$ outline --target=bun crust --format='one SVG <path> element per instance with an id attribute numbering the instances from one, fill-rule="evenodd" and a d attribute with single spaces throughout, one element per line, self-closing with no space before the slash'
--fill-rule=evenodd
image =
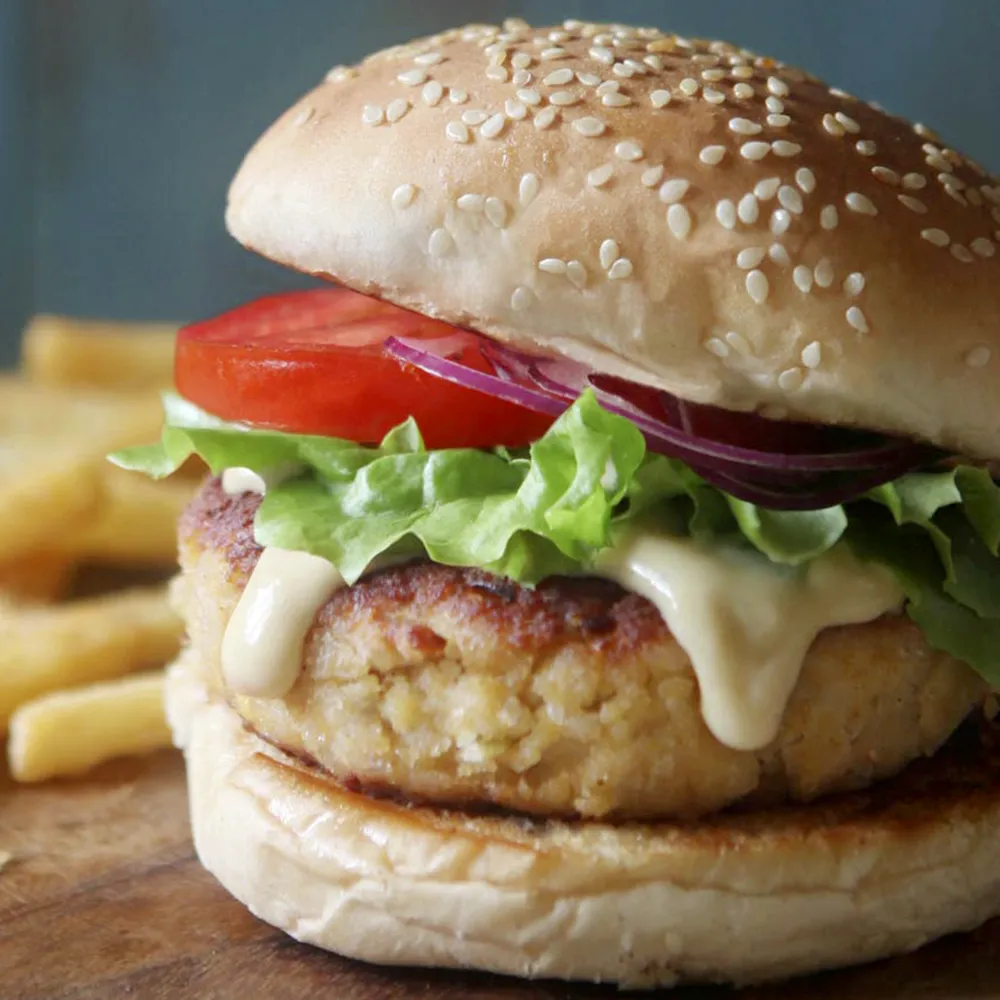
<path id="1" fill-rule="evenodd" d="M 871 428 L 921 438 L 974 457 L 1000 455 L 1000 409 L 994 389 L 1000 362 L 1000 193 L 997 181 L 928 132 L 829 87 L 797 70 L 720 43 L 691 42 L 657 32 L 580 24 L 538 30 L 513 21 L 502 28 L 469 27 L 379 53 L 354 69 L 338 69 L 283 116 L 253 148 L 232 185 L 227 221 L 237 240 L 273 259 L 523 346 L 563 354 L 699 402 L 772 415 Z"/>
<path id="2" fill-rule="evenodd" d="M 480 817 L 400 806 L 351 793 L 292 764 L 244 729 L 230 708 L 208 700 L 196 677 L 200 669 L 189 652 L 168 676 L 168 713 L 186 753 L 195 846 L 205 867 L 256 914 L 298 939 L 348 956 L 385 964 L 472 967 L 522 976 L 614 981 L 627 986 L 667 985 L 683 981 L 754 982 L 866 961 L 915 948 L 940 935 L 973 928 L 1000 911 L 1000 761 L 981 751 L 952 747 L 875 791 L 842 797 L 824 805 L 720 817 L 693 824 L 616 826 Z"/>

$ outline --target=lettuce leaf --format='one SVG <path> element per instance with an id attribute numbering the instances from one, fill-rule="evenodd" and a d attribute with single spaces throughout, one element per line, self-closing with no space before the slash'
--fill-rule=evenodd
<path id="1" fill-rule="evenodd" d="M 585 392 L 530 449 L 427 449 L 412 419 L 392 430 L 377 447 L 324 437 L 257 430 L 219 420 L 175 394 L 164 397 L 166 422 L 159 444 L 123 450 L 110 457 L 117 464 L 161 479 L 197 453 L 217 475 L 229 467 L 245 467 L 263 475 L 280 468 L 294 474 L 268 491 L 256 514 L 255 535 L 261 544 L 308 551 L 333 561 L 348 582 L 356 580 L 376 557 L 391 550 L 423 552 L 440 563 L 484 568 L 529 586 L 550 575 L 586 572 L 623 522 L 644 517 L 672 531 L 754 547 L 775 563 L 797 567 L 845 540 L 860 557 L 883 564 L 895 575 L 907 597 L 907 613 L 924 631 L 931 645 L 959 657 L 1000 688 L 1000 489 L 986 470 L 969 467 L 908 475 L 873 490 L 849 504 L 816 511 L 782 512 L 759 507 L 716 490 L 681 461 L 646 452 L 643 435 L 629 420 L 602 409 L 592 392 Z"/>

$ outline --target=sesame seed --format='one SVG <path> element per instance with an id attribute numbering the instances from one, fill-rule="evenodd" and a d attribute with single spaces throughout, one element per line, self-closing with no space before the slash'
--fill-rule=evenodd
<path id="1" fill-rule="evenodd" d="M 907 173 L 902 179 L 902 186 L 908 190 L 922 190 L 928 183 L 926 177 L 918 173 Z"/>
<path id="2" fill-rule="evenodd" d="M 448 95 L 450 103 L 458 105 L 466 103 L 468 100 L 468 93 L 464 89 L 458 88 L 451 88 Z"/>
<path id="3" fill-rule="evenodd" d="M 307 107 L 302 109 L 295 117 L 294 124 L 297 127 L 301 127 L 309 122 L 315 115 L 315 109 L 311 107 Z"/>
<path id="4" fill-rule="evenodd" d="M 963 263 L 970 263 L 974 262 L 975 258 L 972 252 L 965 246 L 961 244 L 952 244 L 950 251 L 953 257 Z"/>
<path id="5" fill-rule="evenodd" d="M 817 341 L 813 341 L 804 348 L 801 353 L 801 359 L 802 363 L 806 368 L 813 369 L 817 368 L 821 364 L 822 358 L 822 345 Z"/>
<path id="6" fill-rule="evenodd" d="M 781 372 L 777 380 L 779 386 L 783 391 L 790 392 L 797 390 L 802 384 L 804 378 L 804 374 L 800 368 L 792 367 Z"/>
<path id="7" fill-rule="evenodd" d="M 813 273 L 812 269 L 804 265 L 795 266 L 792 277 L 795 285 L 802 292 L 808 294 L 812 289 L 814 281 Z"/>
<path id="8" fill-rule="evenodd" d="M 476 109 L 470 109 L 463 112 L 461 116 L 461 121 L 466 125 L 470 127 L 476 127 L 483 124 L 490 116 L 484 111 Z"/>
<path id="9" fill-rule="evenodd" d="M 791 122 L 791 117 L 786 114 L 769 114 L 766 120 L 768 125 L 772 127 L 781 128 L 787 127 Z"/>
<path id="10" fill-rule="evenodd" d="M 679 87 L 682 93 L 687 96 L 691 97 L 698 93 L 700 86 L 699 82 L 693 78 L 688 77 L 681 80 Z"/>
<path id="11" fill-rule="evenodd" d="M 743 196 L 738 203 L 737 212 L 740 221 L 747 225 L 751 225 L 758 220 L 760 212 L 759 203 L 754 194 L 750 193 Z"/>
<path id="12" fill-rule="evenodd" d="M 417 191 L 416 187 L 411 184 L 402 184 L 395 188 L 391 197 L 391 203 L 395 209 L 402 210 L 410 206 L 415 198 Z"/>
<path id="13" fill-rule="evenodd" d="M 748 80 L 752 78 L 754 74 L 752 67 L 745 65 L 735 65 L 730 74 L 733 79 L 738 80 Z"/>
<path id="14" fill-rule="evenodd" d="M 725 339 L 728 344 L 740 354 L 746 357 L 753 353 L 751 345 L 743 335 L 735 331 L 731 331 L 726 334 Z"/>
<path id="15" fill-rule="evenodd" d="M 517 69 L 513 74 L 511 78 L 512 84 L 517 87 L 524 87 L 531 83 L 533 76 L 530 72 L 524 69 Z"/>
<path id="16" fill-rule="evenodd" d="M 719 68 L 711 68 L 703 71 L 701 75 L 703 80 L 706 82 L 714 83 L 723 80 L 726 76 L 726 70 Z"/>
<path id="17" fill-rule="evenodd" d="M 856 120 L 842 112 L 836 112 L 834 116 L 837 122 L 842 126 L 844 130 L 855 135 L 860 132 L 860 126 Z"/>
<path id="18" fill-rule="evenodd" d="M 863 274 L 859 272 L 853 272 L 845 278 L 843 285 L 844 292 L 851 297 L 856 297 L 860 296 L 864 289 L 866 284 L 866 280 Z"/>
<path id="19" fill-rule="evenodd" d="M 979 345 L 968 352 L 965 357 L 965 361 L 968 366 L 974 368 L 981 368 L 986 366 L 990 360 L 991 356 L 991 349 L 985 345 Z"/>
<path id="20" fill-rule="evenodd" d="M 757 268 L 765 258 L 766 252 L 764 248 L 758 247 L 750 247 L 742 250 L 737 255 L 736 262 L 738 267 L 743 270 L 751 270 Z"/>
<path id="21" fill-rule="evenodd" d="M 803 199 L 799 191 L 789 185 L 784 185 L 779 189 L 778 196 L 779 203 L 786 209 L 795 214 L 802 214 L 804 207 Z"/>
<path id="22" fill-rule="evenodd" d="M 713 166 L 720 164 L 725 156 L 726 150 L 724 146 L 720 145 L 711 145 L 703 148 L 699 154 L 699 161 L 706 165 Z"/>
<path id="23" fill-rule="evenodd" d="M 772 95 L 766 98 L 765 105 L 768 111 L 773 114 L 781 114 L 785 112 L 785 104 L 781 99 Z"/>
<path id="24" fill-rule="evenodd" d="M 839 222 L 839 213 L 835 205 L 827 205 L 821 210 L 820 217 L 820 222 L 823 229 L 829 231 L 836 228 Z"/>
<path id="25" fill-rule="evenodd" d="M 832 114 L 827 113 L 823 115 L 822 123 L 825 130 L 830 134 L 839 137 L 844 136 L 844 128 L 836 119 Z"/>
<path id="26" fill-rule="evenodd" d="M 872 216 L 878 215 L 878 211 L 873 202 L 866 196 L 857 192 L 850 192 L 845 197 L 845 203 L 850 210 L 857 213 Z"/>
<path id="27" fill-rule="evenodd" d="M 564 48 L 556 46 L 554 47 L 543 49 L 540 54 L 540 58 L 543 60 L 556 60 L 566 57 L 568 54 Z"/>
<path id="28" fill-rule="evenodd" d="M 640 143 L 634 140 L 625 140 L 616 144 L 614 148 L 615 155 L 619 158 L 631 163 L 644 157 L 644 150 Z"/>
<path id="29" fill-rule="evenodd" d="M 599 250 L 599 258 L 602 268 L 606 271 L 610 268 L 612 264 L 620 255 L 620 251 L 618 243 L 612 239 L 606 239 L 601 244 Z"/>
<path id="30" fill-rule="evenodd" d="M 559 113 L 557 108 L 550 106 L 542 109 L 534 116 L 533 123 L 536 129 L 542 130 L 546 129 L 555 123 L 558 117 Z"/>
<path id="31" fill-rule="evenodd" d="M 740 135 L 758 135 L 762 130 L 762 126 L 757 123 L 745 118 L 738 117 L 730 120 L 729 125 L 730 130 Z"/>
<path id="32" fill-rule="evenodd" d="M 954 200 L 967 207 L 968 201 L 960 190 L 952 186 L 945 186 L 945 193 Z"/>
<path id="33" fill-rule="evenodd" d="M 586 137 L 596 138 L 603 134 L 606 129 L 605 124 L 598 118 L 591 116 L 586 116 L 573 121 L 572 126 L 578 133 Z"/>
<path id="34" fill-rule="evenodd" d="M 661 58 L 655 54 L 648 54 L 643 59 L 644 64 L 657 72 L 662 72 L 663 68 L 663 63 Z"/>
<path id="35" fill-rule="evenodd" d="M 729 199 L 723 199 L 718 202 L 716 206 L 715 213 L 716 218 L 720 225 L 727 230 L 733 230 L 737 222 L 737 214 L 735 204 Z"/>
<path id="36" fill-rule="evenodd" d="M 716 337 L 713 337 L 705 342 L 704 346 L 709 352 L 720 358 L 725 358 L 729 356 L 730 350 L 728 345 L 722 340 Z"/>
<path id="37" fill-rule="evenodd" d="M 662 180 L 665 170 L 663 165 L 659 164 L 648 168 L 643 172 L 640 179 L 643 186 L 650 188 L 657 186 Z"/>
<path id="38" fill-rule="evenodd" d="M 876 165 L 871 168 L 872 174 L 882 183 L 892 186 L 899 186 L 901 181 L 900 176 L 895 170 L 881 165 Z"/>
<path id="39" fill-rule="evenodd" d="M 562 107 L 572 106 L 580 102 L 582 96 L 577 93 L 567 90 L 553 92 L 549 97 L 550 104 Z"/>
<path id="40" fill-rule="evenodd" d="M 650 99 L 653 106 L 658 109 L 663 108 L 671 102 L 672 96 L 669 90 L 658 89 L 651 92 Z"/>
<path id="41" fill-rule="evenodd" d="M 792 219 L 791 215 L 786 209 L 777 209 L 771 214 L 770 225 L 770 230 L 775 236 L 780 236 L 787 232 L 790 227 Z"/>
<path id="42" fill-rule="evenodd" d="M 612 50 L 603 46 L 595 46 L 589 49 L 589 53 L 590 57 L 601 63 L 608 65 L 612 65 L 615 61 L 615 56 Z"/>
<path id="43" fill-rule="evenodd" d="M 632 99 L 626 95 L 616 91 L 609 91 L 602 95 L 601 101 L 603 106 L 610 107 L 624 107 L 632 104 Z"/>
<path id="44" fill-rule="evenodd" d="M 785 158 L 793 157 L 799 155 L 803 148 L 797 143 L 786 140 L 776 140 L 771 145 L 772 150 L 777 156 Z"/>
<path id="45" fill-rule="evenodd" d="M 951 241 L 949 235 L 943 230 L 939 228 L 930 228 L 922 231 L 921 235 L 923 239 L 939 247 L 945 247 L 949 245 Z"/>
<path id="46" fill-rule="evenodd" d="M 768 78 L 767 83 L 767 88 L 771 94 L 779 98 L 783 98 L 789 95 L 789 88 L 787 84 L 779 78 L 773 76 Z"/>
<path id="47" fill-rule="evenodd" d="M 490 139 L 497 138 L 503 131 L 507 123 L 506 115 L 502 112 L 498 112 L 487 119 L 482 125 L 480 129 L 480 134 L 483 138 Z"/>
<path id="48" fill-rule="evenodd" d="M 808 194 L 814 192 L 816 185 L 816 180 L 815 175 L 811 169 L 807 167 L 802 167 L 797 170 L 795 174 L 795 179 L 796 183 L 802 191 Z"/>
<path id="49" fill-rule="evenodd" d="M 633 271 L 633 266 L 630 260 L 626 258 L 618 258 L 612 265 L 606 274 L 610 280 L 621 280 L 626 279 L 632 275 Z"/>
<path id="50" fill-rule="evenodd" d="M 485 213 L 490 222 L 498 228 L 504 228 L 507 220 L 508 213 L 506 204 L 502 199 L 495 197 L 487 197 L 485 201 Z"/>
<path id="51" fill-rule="evenodd" d="M 526 105 L 533 106 L 540 104 L 542 99 L 540 94 L 536 89 L 530 88 L 523 88 L 516 91 L 516 97 Z"/>
<path id="52" fill-rule="evenodd" d="M 682 241 L 687 239 L 692 229 L 693 221 L 689 211 L 682 204 L 671 204 L 667 212 L 667 224 L 673 236 Z"/>
<path id="53" fill-rule="evenodd" d="M 852 100 L 857 100 L 849 93 L 839 88 L 831 87 L 828 92 L 833 96 L 843 99 Z"/>
<path id="54" fill-rule="evenodd" d="M 772 243 L 768 250 L 768 256 L 771 261 L 782 267 L 786 267 L 791 264 L 791 260 L 787 250 L 781 243 Z"/>
<path id="55" fill-rule="evenodd" d="M 617 76 L 624 78 L 630 78 L 635 75 L 635 71 L 633 67 L 627 63 L 623 62 L 616 62 L 612 67 L 612 72 Z"/>
<path id="56" fill-rule="evenodd" d="M 521 70 L 526 69 L 531 66 L 533 60 L 531 54 L 524 52 L 516 52 L 511 58 L 511 63 L 514 68 Z"/>
<path id="57" fill-rule="evenodd" d="M 485 204 L 485 196 L 479 194 L 467 193 L 460 196 L 456 202 L 458 208 L 463 211 L 472 212 L 479 212 L 483 211 Z"/>
<path id="58" fill-rule="evenodd" d="M 954 187 L 960 190 L 964 190 L 967 186 L 966 182 L 956 175 L 949 173 L 940 173 L 937 178 L 939 182 L 945 186 L 949 186 Z"/>
<path id="59" fill-rule="evenodd" d="M 382 124 L 384 120 L 384 112 L 381 106 L 372 104 L 366 104 L 363 109 L 362 114 L 362 122 L 367 125 L 374 126 Z"/>
<path id="60" fill-rule="evenodd" d="M 984 258 L 991 258 L 995 256 L 996 252 L 996 247 L 992 240 L 983 236 L 972 241 L 971 248 L 975 253 Z"/>
<path id="61" fill-rule="evenodd" d="M 544 77 L 543 83 L 548 86 L 561 86 L 572 82 L 574 78 L 574 71 L 566 67 L 555 70 Z"/>
<path id="62" fill-rule="evenodd" d="M 564 275 L 567 270 L 567 266 L 566 262 L 558 258 L 546 258 L 539 261 L 538 265 L 538 269 L 543 272 L 555 275 Z"/>
<path id="63" fill-rule="evenodd" d="M 827 258 L 821 258 L 814 268 L 814 279 L 817 286 L 825 289 L 831 287 L 835 278 L 835 272 L 831 261 Z"/>
<path id="64" fill-rule="evenodd" d="M 540 182 L 538 176 L 533 173 L 525 173 L 521 178 L 519 185 L 519 202 L 522 207 L 528 207 L 538 194 L 540 187 Z"/>
<path id="65" fill-rule="evenodd" d="M 583 264 L 578 260 L 570 260 L 567 264 L 566 274 L 571 283 L 578 289 L 585 287 L 587 280 L 587 273 Z"/>
<path id="66" fill-rule="evenodd" d="M 755 186 L 754 193 L 757 198 L 762 201 L 768 201 L 775 197 L 781 185 L 781 179 L 778 177 L 771 177 L 758 182 Z"/>
<path id="67" fill-rule="evenodd" d="M 760 141 L 751 141 L 743 144 L 740 148 L 740 153 L 743 158 L 752 161 L 759 161 L 766 157 L 771 150 L 771 146 L 769 143 Z"/>
<path id="68" fill-rule="evenodd" d="M 511 295 L 510 304 L 512 309 L 516 311 L 521 311 L 530 307 L 535 299 L 534 293 L 528 288 L 524 286 L 518 286 Z"/>
<path id="69" fill-rule="evenodd" d="M 401 83 L 408 86 L 420 86 L 427 82 L 428 78 L 428 73 L 423 69 L 418 67 L 401 73 L 397 75 L 397 80 Z"/>
<path id="70" fill-rule="evenodd" d="M 428 67 L 436 65 L 442 62 L 444 58 L 440 52 L 433 51 L 414 56 L 414 63 L 423 67 Z"/>
<path id="71" fill-rule="evenodd" d="M 428 243 L 428 251 L 431 256 L 436 257 L 441 257 L 450 253 L 454 248 L 454 241 L 450 233 L 446 230 L 442 228 L 437 228 L 431 234 Z"/>
<path id="72" fill-rule="evenodd" d="M 755 92 L 752 86 L 746 83 L 740 82 L 733 87 L 733 93 L 734 97 L 740 100 L 749 100 L 755 96 Z"/>
<path id="73" fill-rule="evenodd" d="M 522 102 L 512 99 L 505 100 L 505 113 L 507 117 L 513 120 L 522 120 L 527 117 L 528 111 L 527 106 Z"/>
<path id="74" fill-rule="evenodd" d="M 596 91 L 597 95 L 602 97 L 607 93 L 620 91 L 621 83 L 616 80 L 608 80 L 602 82 L 597 86 Z"/>
<path id="75" fill-rule="evenodd" d="M 932 154 L 927 157 L 925 161 L 927 165 L 936 171 L 945 173 L 950 172 L 952 168 L 950 162 L 942 156 L 938 154 Z"/>
<path id="76" fill-rule="evenodd" d="M 746 277 L 745 282 L 746 289 L 749 295 L 754 302 L 759 305 L 763 304 L 768 298 L 770 289 L 769 282 L 765 274 L 761 271 L 756 269 L 749 272 Z"/>
<path id="77" fill-rule="evenodd" d="M 899 194 L 898 199 L 905 207 L 918 214 L 926 214 L 928 211 L 926 204 L 916 197 L 904 194 Z"/>
<path id="78" fill-rule="evenodd" d="M 614 169 L 612 164 L 608 163 L 600 166 L 590 171 L 587 175 L 587 182 L 589 186 L 597 188 L 607 184 L 612 178 Z"/>
<path id="79" fill-rule="evenodd" d="M 869 332 L 869 325 L 866 317 L 863 311 L 857 306 L 852 306 L 846 310 L 846 318 L 849 325 L 860 333 L 865 334 Z"/>
<path id="80" fill-rule="evenodd" d="M 431 79 L 422 89 L 421 96 L 424 103 L 429 106 L 436 106 L 441 100 L 444 94 L 444 89 L 440 82 Z"/>
<path id="81" fill-rule="evenodd" d="M 352 68 L 341 65 L 339 65 L 332 68 L 325 76 L 325 81 L 331 83 L 340 83 L 352 78 L 357 74 Z"/>

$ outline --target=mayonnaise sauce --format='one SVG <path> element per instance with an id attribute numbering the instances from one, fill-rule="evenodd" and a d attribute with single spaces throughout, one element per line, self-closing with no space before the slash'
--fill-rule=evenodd
<path id="1" fill-rule="evenodd" d="M 636 531 L 598 557 L 596 572 L 649 599 L 658 609 L 668 627 L 690 659 L 700 687 L 702 713 L 708 727 L 722 744 L 748 752 L 767 746 L 777 735 L 789 700 L 800 675 L 806 653 L 819 632 L 828 627 L 869 621 L 902 606 L 904 593 L 886 568 L 859 560 L 842 544 L 798 570 L 777 566 L 762 556 L 720 544 L 704 545 L 691 539 Z"/>
<path id="2" fill-rule="evenodd" d="M 234 467 L 223 470 L 221 480 L 223 491 L 230 495 L 237 495 L 248 492 L 264 495 L 268 490 L 297 475 L 302 471 L 302 466 L 287 463 L 278 465 L 260 474 L 246 467 Z"/>
<path id="3" fill-rule="evenodd" d="M 222 645 L 222 672 L 228 688 L 239 694 L 265 698 L 281 698 L 292 688 L 301 670 L 304 640 L 319 610 L 344 584 L 342 576 L 329 561 L 305 552 L 269 547 L 263 551 L 227 626 Z"/>

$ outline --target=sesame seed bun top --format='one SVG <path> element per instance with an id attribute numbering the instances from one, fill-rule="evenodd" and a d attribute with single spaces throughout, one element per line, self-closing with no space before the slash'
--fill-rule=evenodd
<path id="1" fill-rule="evenodd" d="M 570 21 L 554 29 L 508 21 L 501 27 L 469 26 L 378 53 L 355 68 L 338 68 L 280 119 L 252 149 L 232 185 L 226 223 L 237 239 L 270 258 L 526 347 L 561 353 L 696 401 L 776 416 L 864 427 L 918 437 L 978 458 L 1000 457 L 1000 409 L 994 389 L 1000 366 L 1000 181 L 931 134 L 794 69 L 722 42 L 691 41 L 657 31 Z"/>

